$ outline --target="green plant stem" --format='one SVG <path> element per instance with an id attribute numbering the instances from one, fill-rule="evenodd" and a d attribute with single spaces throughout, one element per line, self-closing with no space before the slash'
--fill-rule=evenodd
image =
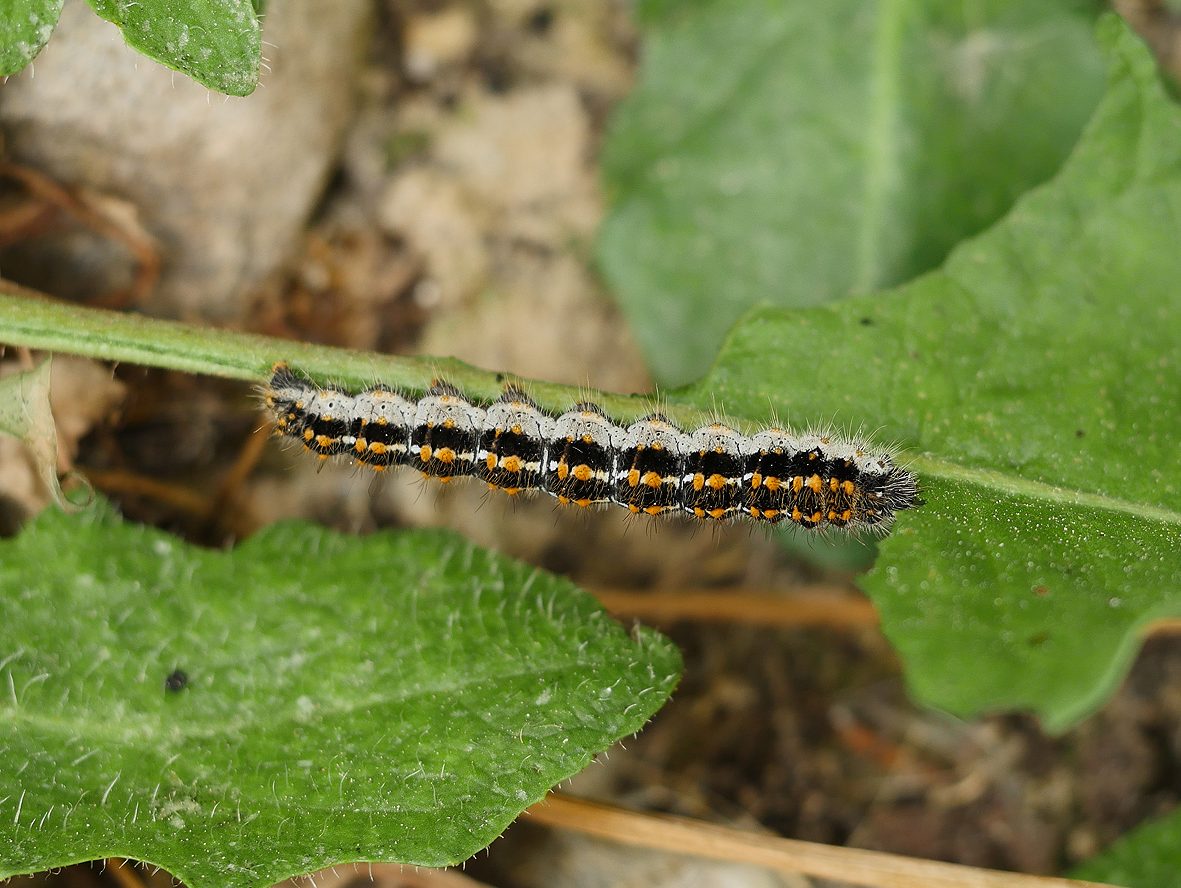
<path id="1" fill-rule="evenodd" d="M 259 382 L 266 379 L 274 362 L 287 359 L 312 373 L 319 370 L 334 376 L 351 373 L 362 379 L 375 375 L 375 357 L 341 349 L 285 341 L 237 331 L 199 327 L 135 314 L 96 309 L 54 300 L 5 282 L 0 288 L 0 339 L 6 343 L 91 357 Z M 380 371 L 408 385 L 423 382 L 409 359 L 389 358 Z"/>
<path id="2" fill-rule="evenodd" d="M 406 391 L 425 391 L 435 378 L 445 378 L 472 398 L 490 401 L 499 396 L 508 380 L 504 374 L 480 369 L 453 358 L 391 356 L 286 340 L 225 329 L 201 327 L 130 313 L 91 308 L 56 300 L 6 281 L 0 281 L 0 343 L 261 383 L 269 379 L 274 363 L 284 360 L 314 378 L 357 390 L 380 382 Z M 652 408 L 649 397 L 607 394 L 542 381 L 525 380 L 530 394 L 544 407 L 561 411 L 590 396 L 614 414 L 623 417 L 638 416 Z M 676 411 L 684 419 L 699 416 L 699 411 L 684 409 Z"/>

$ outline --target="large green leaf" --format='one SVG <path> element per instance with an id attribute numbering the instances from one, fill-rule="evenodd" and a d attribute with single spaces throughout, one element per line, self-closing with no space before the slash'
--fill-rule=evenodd
<path id="1" fill-rule="evenodd" d="M 372 860 L 434 865 L 459 862 L 489 843 L 526 807 L 616 739 L 637 731 L 666 699 L 678 676 L 678 653 L 658 634 L 639 629 L 630 637 L 572 584 L 471 546 L 447 532 L 415 531 L 348 538 L 305 524 L 275 525 L 228 553 L 201 551 L 161 532 L 124 524 L 104 506 L 76 517 L 48 511 L 15 539 L 0 542 L 0 877 L 110 855 L 143 859 L 167 868 L 195 888 L 261 886 L 338 862 Z"/>
<path id="2" fill-rule="evenodd" d="M 759 309 L 737 325 L 708 379 L 672 399 L 716 401 L 745 416 L 777 414 L 799 422 L 850 421 L 902 443 L 913 456 L 928 504 L 903 516 L 865 584 L 881 611 L 885 630 L 906 660 L 909 682 L 920 698 L 963 715 L 996 708 L 1031 707 L 1057 730 L 1094 708 L 1125 671 L 1142 625 L 1156 616 L 1181 613 L 1181 297 L 1181 111 L 1166 95 L 1146 48 L 1114 17 L 1100 28 L 1112 55 L 1109 88 L 1075 152 L 1057 177 L 1019 202 L 1010 215 L 990 231 L 956 249 L 942 270 L 897 290 L 809 310 Z"/>
<path id="3" fill-rule="evenodd" d="M 241 96 L 250 94 L 257 87 L 261 54 L 261 37 L 259 20 L 253 0 L 188 0 L 180 4 L 172 0 L 138 0 L 132 3 L 121 0 L 87 0 L 92 8 L 103 18 L 114 23 L 121 29 L 128 44 L 151 58 L 187 75 L 206 86 L 226 94 Z"/>
<path id="4" fill-rule="evenodd" d="M 747 308 L 764 300 L 795 307 L 821 304 L 857 292 L 897 284 L 938 265 L 953 245 L 997 220 L 1020 194 L 1057 171 L 1102 92 L 1104 64 L 1091 32 L 1098 4 L 1089 0 L 942 2 L 938 0 L 831 0 L 825 3 L 716 0 L 648 3 L 640 84 L 615 118 L 604 152 L 604 175 L 614 205 L 601 233 L 599 258 L 658 379 L 671 384 L 698 377 L 731 324 Z"/>
<path id="5" fill-rule="evenodd" d="M 8 76 L 21 70 L 28 65 L 46 44 L 59 19 L 64 0 L 0 0 L 0 77 Z"/>
<path id="6" fill-rule="evenodd" d="M 1140 826 L 1120 839 L 1102 854 L 1079 867 L 1071 874 L 1072 878 L 1104 882 L 1129 888 L 1176 888 L 1181 863 L 1181 810 L 1167 816 Z"/>

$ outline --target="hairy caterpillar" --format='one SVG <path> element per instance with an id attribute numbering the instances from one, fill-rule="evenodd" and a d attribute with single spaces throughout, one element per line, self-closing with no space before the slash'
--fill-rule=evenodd
<path id="1" fill-rule="evenodd" d="M 322 388 L 280 362 L 262 393 L 279 435 L 295 439 L 321 458 L 345 456 L 376 470 L 405 465 L 442 480 L 472 476 L 512 495 L 541 489 L 564 504 L 583 506 L 611 503 L 648 516 L 678 511 L 706 520 L 750 519 L 771 523 L 787 521 L 806 529 L 829 527 L 885 532 L 898 512 L 918 505 L 917 478 L 880 450 L 829 435 L 795 434 L 776 427 L 748 435 L 716 422 L 686 433 L 657 413 L 625 426 L 616 423 L 597 405 L 587 401 L 558 416 L 543 410 L 515 385 L 486 407 L 471 403 L 454 387 L 439 381 L 421 398 L 410 398 L 380 385 L 355 393 Z"/>

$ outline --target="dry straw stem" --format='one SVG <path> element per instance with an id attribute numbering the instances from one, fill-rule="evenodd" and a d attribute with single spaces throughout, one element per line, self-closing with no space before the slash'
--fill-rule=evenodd
<path id="1" fill-rule="evenodd" d="M 726 623 L 744 623 L 782 628 L 797 628 L 817 626 L 860 628 L 879 626 L 877 611 L 869 600 L 849 595 L 853 587 L 834 586 L 828 587 L 812 586 L 806 593 L 784 597 L 765 592 L 737 589 L 700 590 L 648 593 L 602 588 L 591 590 L 603 606 L 616 615 L 660 622 L 683 620 Z"/>
<path id="2" fill-rule="evenodd" d="M 644 848 L 725 861 L 759 865 L 775 871 L 824 878 L 874 888 L 1086 888 L 1100 888 L 1098 883 L 989 870 L 874 851 L 826 845 L 758 834 L 666 815 L 644 814 L 555 794 L 527 810 L 534 822 Z"/>
<path id="3" fill-rule="evenodd" d="M 690 621 L 720 623 L 740 623 L 777 628 L 797 628 L 820 627 L 855 629 L 878 627 L 880 620 L 872 601 L 850 595 L 856 587 L 812 585 L 801 593 L 783 596 L 771 592 L 730 587 L 708 590 L 696 589 L 668 592 L 639 592 L 607 588 L 589 589 L 604 607 L 618 617 L 660 622 Z M 1147 623 L 1141 631 L 1142 637 L 1165 635 L 1181 635 L 1181 618 L 1160 618 Z"/>
<path id="4" fill-rule="evenodd" d="M 117 857 L 107 858 L 105 872 L 109 873 L 113 880 L 118 884 L 119 888 L 145 888 L 145 884 L 132 861 Z"/>

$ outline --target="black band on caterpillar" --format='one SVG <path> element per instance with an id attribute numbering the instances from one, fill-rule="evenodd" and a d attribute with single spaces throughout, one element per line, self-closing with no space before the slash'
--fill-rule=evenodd
<path id="1" fill-rule="evenodd" d="M 773 427 L 749 436 L 716 421 L 687 434 L 657 413 L 622 428 L 593 403 L 581 403 L 557 417 L 541 409 L 521 390 L 513 386 L 486 408 L 471 402 L 452 386 L 438 381 L 422 398 L 410 399 L 381 385 L 356 394 L 321 388 L 280 362 L 262 394 L 274 418 L 276 434 L 297 440 L 321 459 L 343 455 L 377 470 L 406 464 L 442 481 L 469 475 L 510 494 L 542 489 L 564 504 L 614 503 L 640 515 L 680 512 L 711 521 L 744 517 L 767 523 L 789 522 L 807 529 L 831 527 L 885 532 L 897 512 L 919 505 L 917 478 L 878 449 L 827 435 L 798 435 Z"/>

